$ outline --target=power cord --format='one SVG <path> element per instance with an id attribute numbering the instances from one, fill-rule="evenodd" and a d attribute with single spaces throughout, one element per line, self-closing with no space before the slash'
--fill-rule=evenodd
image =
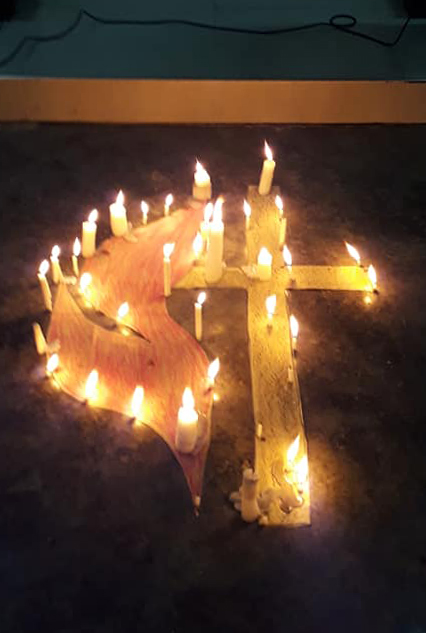
<path id="1" fill-rule="evenodd" d="M 97 16 L 82 8 L 71 24 L 63 30 L 49 36 L 25 36 L 10 53 L 0 60 L 0 69 L 8 64 L 17 56 L 27 43 L 43 43 L 61 40 L 73 32 L 79 25 L 84 16 L 95 22 L 105 25 L 122 26 L 157 26 L 178 25 L 219 32 L 266 36 L 272 36 L 309 30 L 321 27 L 328 27 L 343 32 L 352 36 L 361 38 L 382 46 L 391 48 L 398 44 L 410 21 L 410 16 L 405 20 L 394 40 L 386 41 L 353 29 L 358 24 L 356 19 L 353 15 L 341 14 L 334 15 L 326 22 L 315 22 L 297 26 L 265 30 L 213 25 L 206 23 L 189 20 L 175 19 L 142 20 L 120 19 L 110 19 Z"/>

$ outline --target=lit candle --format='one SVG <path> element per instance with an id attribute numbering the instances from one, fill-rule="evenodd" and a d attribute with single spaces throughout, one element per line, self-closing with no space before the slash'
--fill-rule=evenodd
<path id="1" fill-rule="evenodd" d="M 79 238 L 77 237 L 74 242 L 73 248 L 72 263 L 73 271 L 76 277 L 80 276 L 79 275 L 79 271 L 78 258 L 81 252 L 81 244 Z"/>
<path id="2" fill-rule="evenodd" d="M 54 372 L 58 369 L 59 365 L 59 356 L 57 353 L 53 353 L 48 359 L 46 365 L 46 375 L 49 376 L 53 375 Z"/>
<path id="3" fill-rule="evenodd" d="M 164 279 L 164 296 L 169 297 L 171 294 L 171 262 L 170 258 L 175 246 L 175 243 L 166 243 L 163 247 L 163 253 L 164 259 L 163 257 Z"/>
<path id="4" fill-rule="evenodd" d="M 195 262 L 196 262 L 200 259 L 203 248 L 203 240 L 202 236 L 200 232 L 199 231 L 193 241 L 192 247 L 194 252 Z"/>
<path id="5" fill-rule="evenodd" d="M 52 279 L 53 283 L 57 284 L 63 281 L 63 276 L 59 261 L 60 249 L 58 245 L 56 245 L 52 248 L 50 260 L 51 262 L 51 267 Z"/>
<path id="6" fill-rule="evenodd" d="M 46 278 L 46 274 L 49 269 L 49 263 L 47 260 L 43 260 L 43 261 L 40 265 L 38 274 L 38 278 L 42 292 L 45 307 L 48 311 L 52 311 L 52 297 L 50 289 L 48 282 Z"/>
<path id="7" fill-rule="evenodd" d="M 117 321 L 122 322 L 123 322 L 125 318 L 129 313 L 129 306 L 128 302 L 123 302 L 119 307 L 117 313 Z"/>
<path id="8" fill-rule="evenodd" d="M 36 348 L 39 355 L 45 354 L 47 349 L 47 343 L 42 330 L 41 326 L 37 323 L 33 323 L 33 331 Z"/>
<path id="9" fill-rule="evenodd" d="M 282 196 L 277 195 L 275 198 L 275 204 L 279 212 L 279 217 L 280 219 L 283 218 L 284 210 L 284 203 L 282 198 L 280 197 Z"/>
<path id="10" fill-rule="evenodd" d="M 182 405 L 179 409 L 176 431 L 176 436 L 175 440 L 176 444 L 176 448 L 179 452 L 186 453 L 191 453 L 194 449 L 197 441 L 198 425 L 198 415 L 194 407 L 194 398 L 191 390 L 188 386 L 184 391 L 182 401 Z"/>
<path id="11" fill-rule="evenodd" d="M 194 305 L 195 325 L 195 335 L 197 340 L 200 341 L 202 338 L 202 333 L 203 329 L 202 324 L 202 306 L 205 301 L 206 297 L 206 292 L 200 292 L 198 296 L 197 300 Z"/>
<path id="12" fill-rule="evenodd" d="M 170 193 L 166 196 L 164 206 L 164 215 L 167 216 L 169 215 L 170 211 L 170 207 L 172 204 L 174 199 L 172 194 Z"/>
<path id="13" fill-rule="evenodd" d="M 144 399 L 144 388 L 141 386 L 136 386 L 133 395 L 131 405 L 131 409 L 134 420 L 141 420 L 143 416 L 142 411 L 142 407 Z"/>
<path id="14" fill-rule="evenodd" d="M 371 288 L 372 292 L 377 290 L 377 276 L 376 271 L 373 265 L 371 264 L 370 263 L 367 273 L 371 284 Z"/>
<path id="15" fill-rule="evenodd" d="M 97 370 L 93 369 L 90 373 L 86 381 L 85 386 L 85 400 L 90 401 L 95 399 L 97 395 L 99 375 Z"/>
<path id="16" fill-rule="evenodd" d="M 143 200 L 142 199 L 141 203 L 142 221 L 143 225 L 147 225 L 149 209 L 149 205 Z"/>
<path id="17" fill-rule="evenodd" d="M 197 160 L 194 176 L 193 193 L 193 197 L 198 200 L 209 200 L 212 194 L 211 183 L 210 177 L 208 173 L 201 164 Z"/>
<path id="18" fill-rule="evenodd" d="M 210 224 L 208 247 L 206 261 L 205 277 L 207 282 L 212 283 L 216 282 L 221 278 L 223 271 L 223 253 L 224 225 L 222 219 L 222 208 L 224 201 L 223 197 L 219 197 L 214 205 L 213 218 Z"/>
<path id="19" fill-rule="evenodd" d="M 215 381 L 216 378 L 220 368 L 220 362 L 218 358 L 215 359 L 215 360 L 211 362 L 208 368 L 207 377 L 207 384 L 209 389 L 212 389 L 214 387 Z"/>
<path id="20" fill-rule="evenodd" d="M 292 340 L 292 346 L 294 351 L 298 350 L 297 349 L 297 344 L 299 329 L 299 325 L 298 321 L 294 315 L 290 315 L 290 328 Z"/>
<path id="21" fill-rule="evenodd" d="M 268 326 L 272 326 L 272 320 L 275 313 L 276 307 L 276 303 L 277 299 L 276 295 L 272 295 L 267 297 L 265 303 L 267 312 L 268 322 Z"/>
<path id="22" fill-rule="evenodd" d="M 258 190 L 260 195 L 266 195 L 270 193 L 271 186 L 272 184 L 275 166 L 275 162 L 273 159 L 272 151 L 266 141 L 264 145 L 266 158 L 264 159 Z"/>
<path id="23" fill-rule="evenodd" d="M 209 202 L 205 207 L 204 212 L 204 217 L 203 221 L 200 226 L 200 231 L 203 239 L 203 241 L 207 246 L 210 226 L 210 222 L 213 214 L 213 203 Z"/>
<path id="24" fill-rule="evenodd" d="M 241 513 L 242 519 L 246 522 L 254 522 L 259 517 L 260 512 L 257 500 L 257 490 L 259 477 L 252 469 L 248 468 L 243 471 L 243 479 L 241 489 Z"/>
<path id="25" fill-rule="evenodd" d="M 93 209 L 89 215 L 88 220 L 83 222 L 82 227 L 82 257 L 87 258 L 91 257 L 95 254 L 96 248 L 96 238 L 98 213 L 97 209 Z"/>
<path id="26" fill-rule="evenodd" d="M 116 236 L 121 236 L 125 235 L 128 231 L 127 218 L 127 214 L 126 209 L 124 205 L 124 195 L 121 189 L 116 198 L 116 202 L 110 205 L 110 221 L 112 233 Z"/>
<path id="27" fill-rule="evenodd" d="M 244 200 L 243 207 L 243 209 L 245 217 L 245 224 L 246 230 L 248 230 L 250 226 L 251 211 L 251 207 L 247 200 Z"/>
<path id="28" fill-rule="evenodd" d="M 359 267 L 361 264 L 361 258 L 359 253 L 357 249 L 350 244 L 346 242 L 345 241 L 345 245 L 349 254 L 356 262 Z"/>
<path id="29" fill-rule="evenodd" d="M 264 281 L 271 279 L 272 270 L 271 265 L 272 267 L 272 256 L 266 248 L 262 247 L 259 253 L 257 263 L 257 274 L 259 279 Z"/>
<path id="30" fill-rule="evenodd" d="M 284 245 L 283 251 L 282 253 L 284 262 L 286 266 L 289 273 L 291 273 L 292 269 L 292 256 L 290 251 L 286 245 Z"/>

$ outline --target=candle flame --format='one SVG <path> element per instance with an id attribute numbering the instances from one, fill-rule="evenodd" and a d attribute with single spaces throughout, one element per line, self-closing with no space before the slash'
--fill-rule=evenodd
<path id="1" fill-rule="evenodd" d="M 350 256 L 355 260 L 358 265 L 360 265 L 361 259 L 360 255 L 357 249 L 349 243 L 345 242 L 345 245 Z"/>
<path id="2" fill-rule="evenodd" d="M 216 201 L 214 205 L 213 218 L 213 222 L 221 222 L 222 220 L 222 208 L 224 203 L 224 199 L 221 195 Z"/>
<path id="3" fill-rule="evenodd" d="M 147 201 L 142 200 L 141 203 L 141 209 L 142 213 L 144 216 L 148 215 L 149 209 L 149 205 L 145 202 Z"/>
<path id="4" fill-rule="evenodd" d="M 375 269 L 373 265 L 371 263 L 368 268 L 368 272 L 367 273 L 373 289 L 376 289 L 377 285 L 377 274 Z"/>
<path id="5" fill-rule="evenodd" d="M 144 388 L 138 385 L 135 389 L 133 395 L 131 405 L 131 410 L 133 415 L 136 419 L 140 417 L 141 413 L 141 408 L 143 403 L 144 397 Z"/>
<path id="6" fill-rule="evenodd" d="M 59 365 L 59 354 L 55 353 L 51 355 L 47 361 L 46 367 L 46 371 L 50 374 L 56 371 Z"/>
<path id="7" fill-rule="evenodd" d="M 85 396 L 87 400 L 93 399 L 96 394 L 99 375 L 97 370 L 93 369 L 90 373 L 87 379 L 85 386 Z"/>
<path id="8" fill-rule="evenodd" d="M 190 410 L 194 409 L 194 405 L 195 403 L 192 391 L 189 387 L 186 387 L 183 393 L 182 401 L 182 405 L 184 409 L 190 409 Z"/>
<path id="9" fill-rule="evenodd" d="M 209 175 L 201 163 L 197 160 L 196 163 L 196 173 L 197 179 L 205 180 L 209 179 Z"/>
<path id="10" fill-rule="evenodd" d="M 78 258 L 81 252 L 81 244 L 79 238 L 77 237 L 74 242 L 73 249 L 73 255 Z"/>
<path id="11" fill-rule="evenodd" d="M 276 307 L 277 298 L 275 294 L 274 295 L 268 296 L 266 299 L 265 303 L 268 316 L 272 317 L 274 315 Z"/>
<path id="12" fill-rule="evenodd" d="M 92 223 L 96 223 L 98 219 L 99 216 L 98 211 L 97 209 L 93 209 L 89 215 L 88 217 L 88 221 Z"/>
<path id="13" fill-rule="evenodd" d="M 84 273 L 83 273 L 80 279 L 80 288 L 83 293 L 84 293 L 92 282 L 92 276 L 90 273 L 86 272 Z"/>
<path id="14" fill-rule="evenodd" d="M 251 215 L 251 207 L 247 200 L 244 200 L 243 207 L 244 213 L 247 218 L 249 218 Z"/>
<path id="15" fill-rule="evenodd" d="M 291 267 L 292 265 L 292 256 L 290 251 L 286 245 L 284 245 L 283 252 L 283 259 L 286 266 Z"/>
<path id="16" fill-rule="evenodd" d="M 205 302 L 206 298 L 206 292 L 202 291 L 204 292 L 200 292 L 197 298 L 197 302 L 200 306 L 201 305 Z"/>
<path id="17" fill-rule="evenodd" d="M 59 257 L 60 253 L 60 247 L 57 245 L 55 245 L 52 249 L 51 254 L 52 258 L 56 259 Z"/>
<path id="18" fill-rule="evenodd" d="M 163 254 L 165 258 L 170 258 L 170 257 L 173 252 L 175 247 L 175 243 L 165 243 L 163 247 Z"/>
<path id="19" fill-rule="evenodd" d="M 304 455 L 295 466 L 294 470 L 295 470 L 296 479 L 299 487 L 303 486 L 306 482 L 308 478 L 308 462 L 307 455 Z"/>
<path id="20" fill-rule="evenodd" d="M 39 267 L 39 271 L 40 275 L 45 276 L 49 269 L 49 263 L 46 259 L 42 261 Z"/>
<path id="21" fill-rule="evenodd" d="M 280 216 L 282 216 L 284 207 L 284 203 L 282 197 L 278 195 L 275 198 L 275 204 L 278 209 L 280 212 Z"/>
<path id="22" fill-rule="evenodd" d="M 273 160 L 273 155 L 270 147 L 266 141 L 265 139 L 264 145 L 264 149 L 265 155 L 267 160 Z"/>
<path id="23" fill-rule="evenodd" d="M 211 202 L 207 203 L 204 209 L 204 221 L 207 225 L 209 223 L 212 217 L 213 213 L 213 204 L 214 203 Z"/>
<path id="24" fill-rule="evenodd" d="M 290 315 L 290 326 L 291 334 L 292 338 L 297 339 L 299 331 L 299 325 L 298 321 L 294 315 Z"/>
<path id="25" fill-rule="evenodd" d="M 129 311 L 129 306 L 128 302 L 123 302 L 119 307 L 117 313 L 119 319 L 123 319 L 124 318 L 128 315 Z"/>
<path id="26" fill-rule="evenodd" d="M 170 193 L 166 196 L 165 201 L 165 205 L 166 207 L 170 207 L 172 205 L 174 198 L 172 193 Z"/>
<path id="27" fill-rule="evenodd" d="M 299 451 L 300 443 L 300 434 L 298 434 L 294 441 L 291 443 L 287 451 L 286 455 L 287 459 L 287 464 L 292 465 L 296 458 Z"/>
<path id="28" fill-rule="evenodd" d="M 124 194 L 122 190 L 120 190 L 117 196 L 116 201 L 117 206 L 123 206 L 124 202 Z"/>
<path id="29" fill-rule="evenodd" d="M 258 264 L 265 265 L 271 265 L 272 261 L 272 256 L 269 252 L 266 247 L 262 247 L 259 253 L 258 258 Z"/>
<path id="30" fill-rule="evenodd" d="M 212 381 L 214 381 L 219 371 L 220 367 L 220 362 L 218 358 L 217 358 L 211 362 L 208 368 L 208 373 L 207 371 L 208 378 Z"/>
<path id="31" fill-rule="evenodd" d="M 198 232 L 196 236 L 193 241 L 193 248 L 196 258 L 198 258 L 203 248 L 203 239 L 201 233 Z"/>

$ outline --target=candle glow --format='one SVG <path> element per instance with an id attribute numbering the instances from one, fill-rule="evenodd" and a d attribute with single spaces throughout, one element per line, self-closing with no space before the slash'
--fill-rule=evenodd
<path id="1" fill-rule="evenodd" d="M 273 154 L 271 149 L 265 139 L 264 144 L 264 150 L 266 159 L 272 161 L 273 159 Z"/>
<path id="2" fill-rule="evenodd" d="M 200 292 L 197 298 L 197 304 L 201 306 L 205 302 L 206 298 L 206 292 L 202 291 L 204 292 Z"/>
<path id="3" fill-rule="evenodd" d="M 279 215 L 281 219 L 283 216 L 284 205 L 283 200 L 281 197 L 282 196 L 277 195 L 275 198 L 275 204 L 279 211 Z"/>
<path id="4" fill-rule="evenodd" d="M 57 353 L 53 353 L 48 359 L 46 365 L 46 373 L 49 375 L 53 374 L 58 368 L 59 366 L 59 356 Z"/>
<path id="5" fill-rule="evenodd" d="M 144 388 L 138 385 L 135 389 L 132 397 L 131 406 L 131 410 L 134 418 L 137 420 L 141 418 L 141 412 L 142 406 L 144 399 Z"/>
<path id="6" fill-rule="evenodd" d="M 141 202 L 141 213 L 142 211 L 143 224 L 146 225 L 147 223 L 148 216 L 149 210 L 149 206 L 143 199 Z"/>
<path id="7" fill-rule="evenodd" d="M 214 203 L 211 202 L 207 203 L 204 209 L 204 221 L 207 225 L 209 223 L 212 217 L 213 213 L 213 204 Z"/>
<path id="8" fill-rule="evenodd" d="M 118 319 L 121 320 L 125 318 L 128 315 L 129 311 L 129 306 L 128 302 L 123 302 L 118 309 L 117 314 Z"/>
<path id="9" fill-rule="evenodd" d="M 92 282 L 92 276 L 90 273 L 86 272 L 84 273 L 83 273 L 80 279 L 80 290 L 84 295 L 86 291 L 91 284 Z"/>
<path id="10" fill-rule="evenodd" d="M 81 244 L 79 238 L 77 237 L 74 242 L 73 247 L 73 255 L 78 258 L 81 252 Z"/>
<path id="11" fill-rule="evenodd" d="M 41 276 L 45 277 L 49 269 L 49 263 L 46 259 L 42 261 L 39 267 L 39 273 Z"/>
<path id="12" fill-rule="evenodd" d="M 350 256 L 356 261 L 357 265 L 360 265 L 361 261 L 361 258 L 359 253 L 357 249 L 349 243 L 345 242 L 345 245 Z"/>
<path id="13" fill-rule="evenodd" d="M 86 381 L 85 388 L 85 400 L 91 400 L 95 398 L 97 393 L 97 388 L 99 376 L 97 369 L 93 369 L 90 373 Z"/>
<path id="14" fill-rule="evenodd" d="M 371 263 L 368 268 L 368 270 L 367 274 L 371 284 L 372 290 L 376 290 L 377 288 L 377 274 L 375 269 L 373 265 Z"/>
<path id="15" fill-rule="evenodd" d="M 89 215 L 88 218 L 88 222 L 95 223 L 97 222 L 99 216 L 98 211 L 97 209 L 93 209 Z"/>
<path id="16" fill-rule="evenodd" d="M 290 269 L 291 269 L 292 265 L 292 256 L 290 251 L 286 245 L 284 245 L 283 251 L 282 253 L 284 262 L 286 266 Z"/>
<path id="17" fill-rule="evenodd" d="M 60 248 L 58 245 L 54 245 L 56 246 L 52 247 L 51 256 L 52 258 L 57 259 L 58 259 L 59 256 L 61 251 L 60 252 Z"/>
<path id="18" fill-rule="evenodd" d="M 276 295 L 274 294 L 275 295 L 268 296 L 265 301 L 266 308 L 269 321 L 270 320 L 271 320 L 275 312 L 277 299 Z"/>
<path id="19" fill-rule="evenodd" d="M 218 197 L 214 205 L 213 212 L 213 216 L 212 220 L 213 224 L 220 224 L 222 221 L 224 199 L 221 195 L 220 197 Z"/>
<path id="20" fill-rule="evenodd" d="M 219 371 L 220 367 L 220 363 L 219 358 L 215 358 L 210 364 L 208 368 L 207 374 L 209 381 L 209 382 L 212 387 Z"/>
<path id="21" fill-rule="evenodd" d="M 294 315 L 290 315 L 290 329 L 292 338 L 294 343 L 296 342 L 298 337 L 299 331 L 299 325 L 298 321 Z"/>
<path id="22" fill-rule="evenodd" d="M 197 260 L 200 258 L 203 248 L 203 240 L 202 236 L 200 232 L 199 231 L 193 241 L 192 247 L 194 252 L 195 260 Z"/>
<path id="23" fill-rule="evenodd" d="M 295 460 L 299 451 L 300 443 L 300 435 L 299 433 L 293 442 L 292 442 L 287 450 L 286 456 L 287 464 L 287 470 L 290 470 L 294 465 Z"/>
<path id="24" fill-rule="evenodd" d="M 251 212 L 251 207 L 247 200 L 244 200 L 243 205 L 243 209 L 246 221 L 246 228 L 248 229 L 250 225 L 250 221 L 252 210 Z"/>
<path id="25" fill-rule="evenodd" d="M 174 198 L 172 194 L 170 193 L 166 196 L 164 206 L 164 212 L 165 216 L 168 216 L 169 214 L 171 204 L 172 205 Z"/>
<path id="26" fill-rule="evenodd" d="M 175 243 L 165 243 L 163 247 L 163 252 L 164 258 L 169 259 L 171 256 L 173 252 L 175 247 Z"/>
<path id="27" fill-rule="evenodd" d="M 296 482 L 299 492 L 303 492 L 303 490 L 308 479 L 308 462 L 307 455 L 305 455 L 294 465 L 295 477 Z"/>

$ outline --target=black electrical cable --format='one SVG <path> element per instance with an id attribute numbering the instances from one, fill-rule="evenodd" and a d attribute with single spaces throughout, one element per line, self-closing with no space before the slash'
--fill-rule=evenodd
<path id="1" fill-rule="evenodd" d="M 326 22 L 320 21 L 292 27 L 284 27 L 275 29 L 265 30 L 215 25 L 190 20 L 174 19 L 142 20 L 120 19 L 110 19 L 97 16 L 82 8 L 71 24 L 63 30 L 49 36 L 25 36 L 10 53 L 0 60 L 0 69 L 11 62 L 19 53 L 27 43 L 45 43 L 63 39 L 76 29 L 84 16 L 100 24 L 114 26 L 157 26 L 178 25 L 219 32 L 266 36 L 280 35 L 308 30 L 320 27 L 330 27 L 355 37 L 359 37 L 385 47 L 393 47 L 399 42 L 410 21 L 410 16 L 406 19 L 394 40 L 386 41 L 353 29 L 357 22 L 353 15 L 337 14 L 333 16 Z"/>

